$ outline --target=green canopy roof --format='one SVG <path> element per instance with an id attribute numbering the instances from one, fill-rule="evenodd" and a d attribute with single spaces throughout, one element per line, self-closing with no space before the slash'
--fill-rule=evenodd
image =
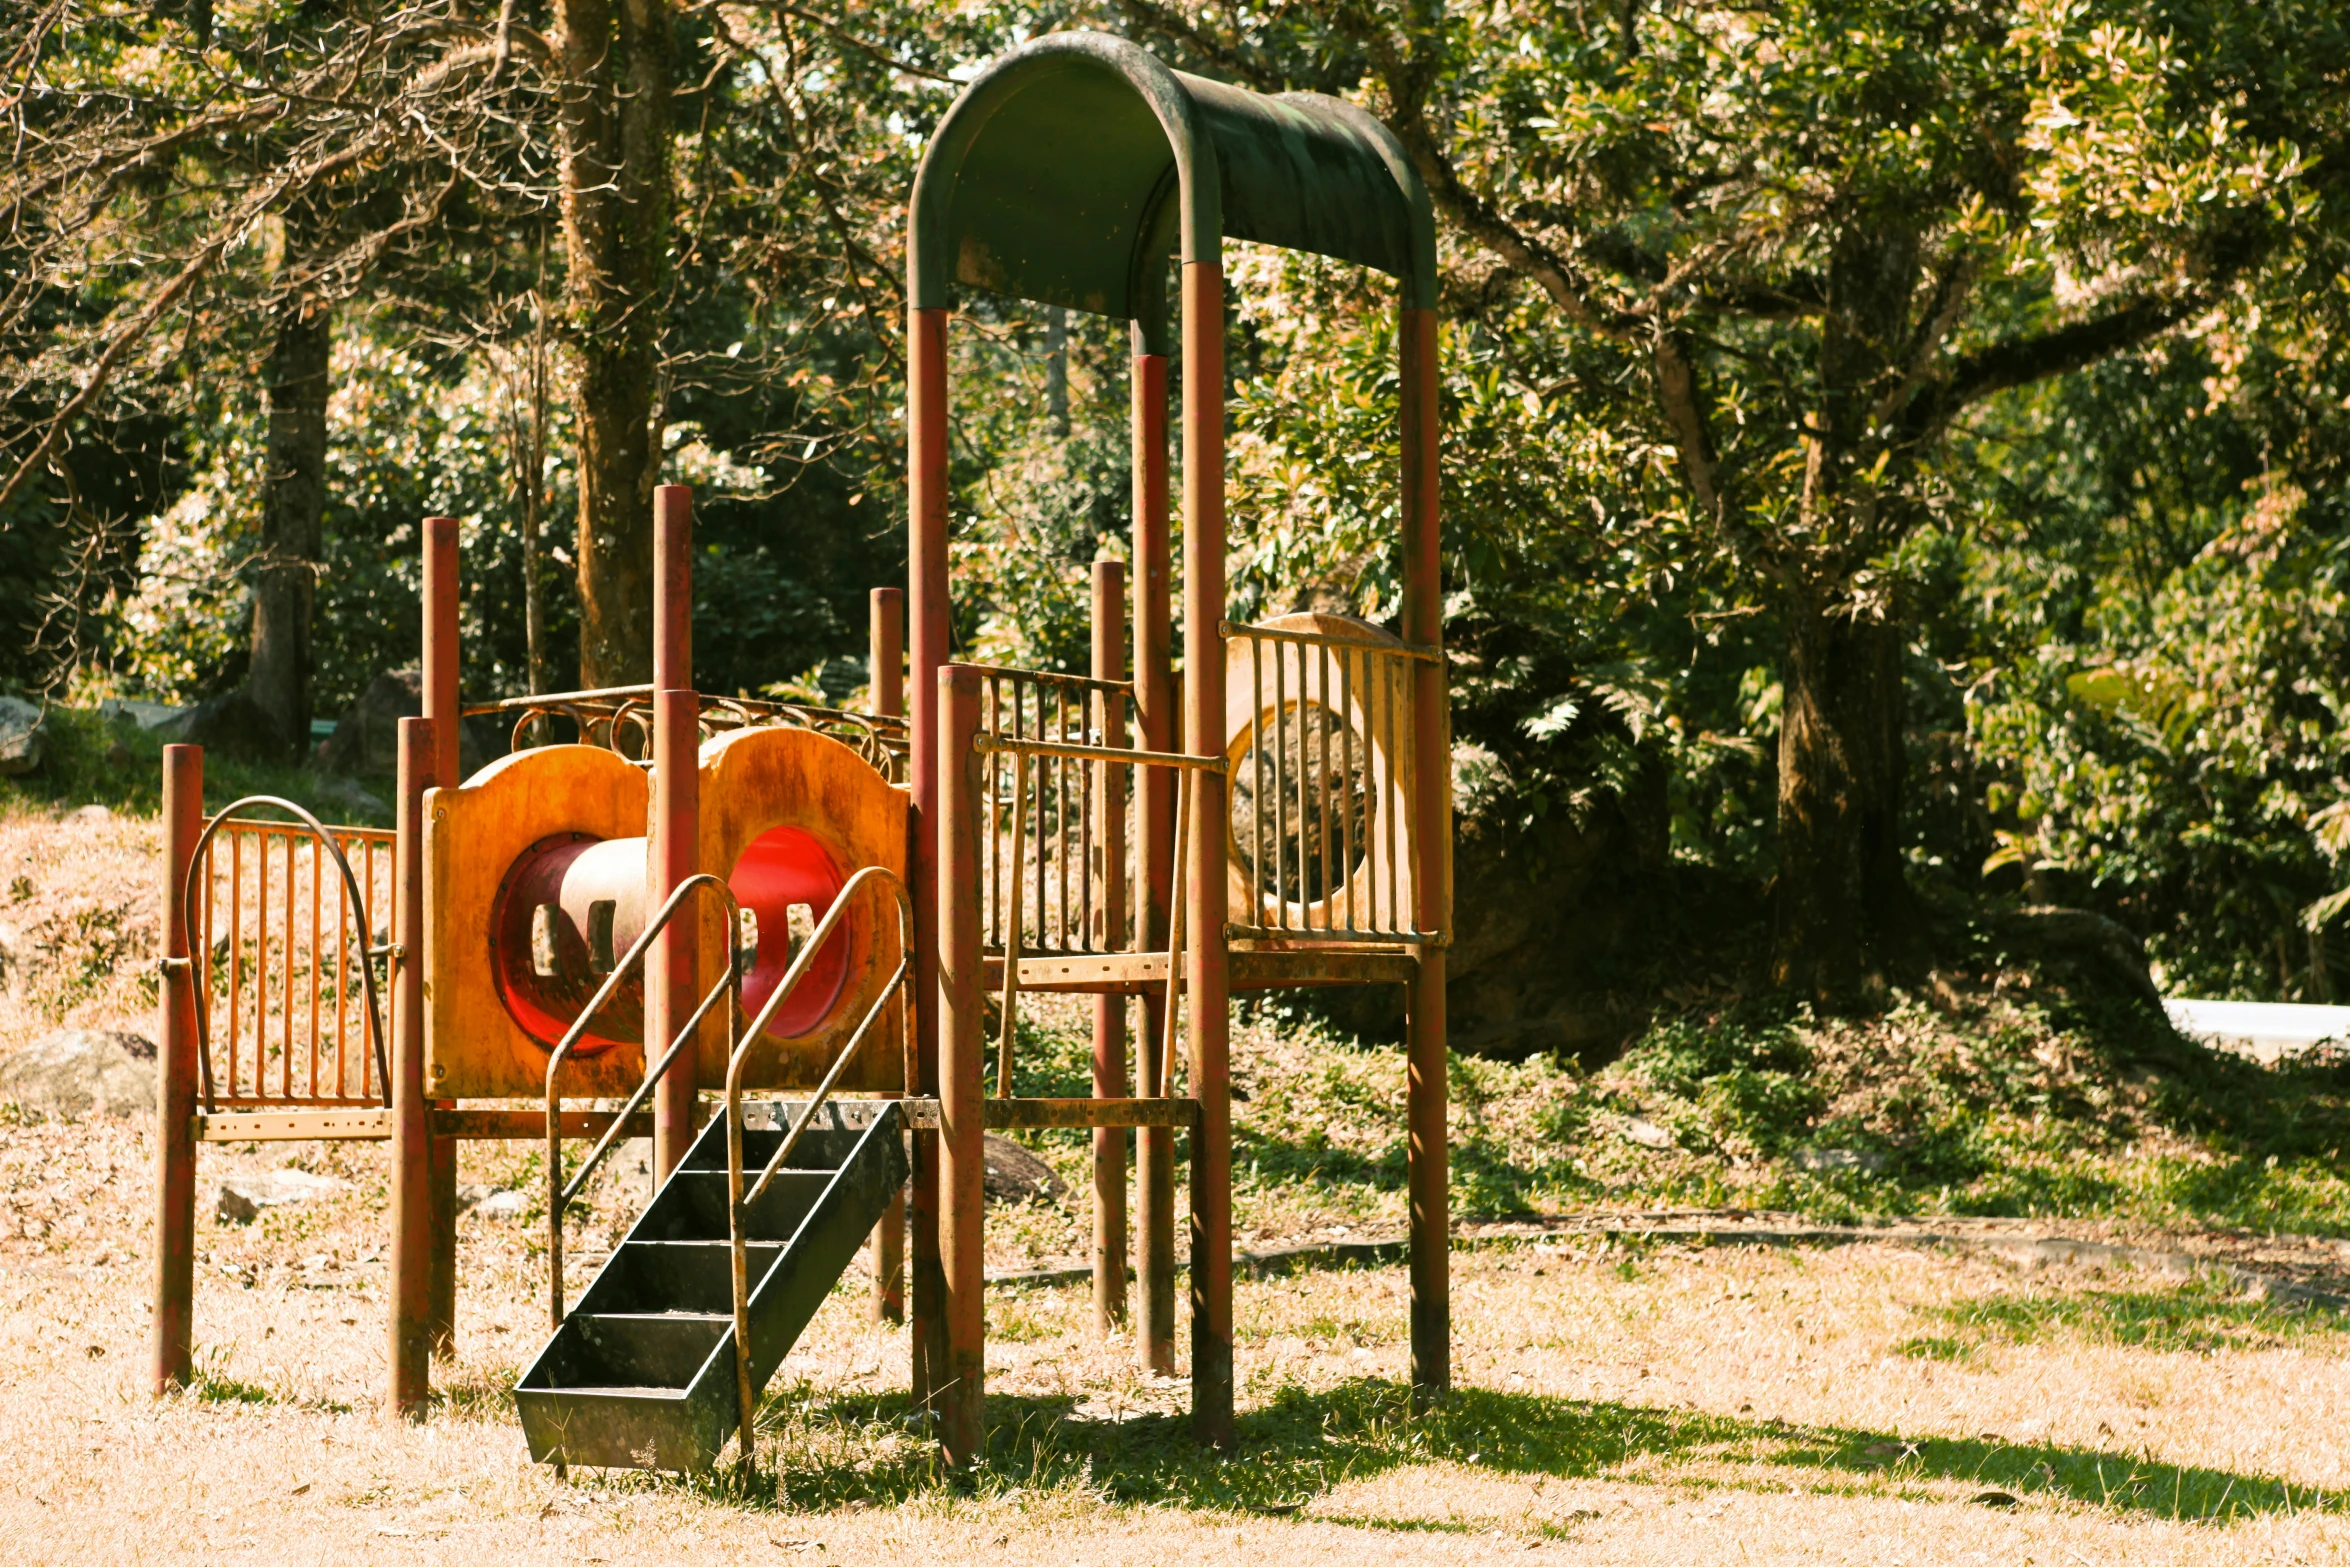
<path id="1" fill-rule="evenodd" d="M 1399 278 L 1407 305 L 1434 305 L 1434 226 L 1424 187 L 1390 131 L 1353 103 L 1318 94 L 1263 95 L 1170 69 L 1138 46 L 1103 34 L 1049 34 L 999 58 L 967 86 L 934 133 L 917 178 L 910 212 L 909 289 L 914 308 L 945 307 L 954 283 L 1134 321 L 1148 347 L 1167 347 L 1166 260 L 1219 262 L 1223 236 L 1319 254 L 1371 267 Z"/>

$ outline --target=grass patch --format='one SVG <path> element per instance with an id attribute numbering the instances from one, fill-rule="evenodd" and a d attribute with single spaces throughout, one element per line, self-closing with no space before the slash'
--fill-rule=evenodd
<path id="1" fill-rule="evenodd" d="M 1922 1345 L 1952 1345 L 1959 1353 L 1927 1358 L 1963 1358 L 1979 1345 L 2051 1343 L 2110 1345 L 2168 1353 L 2207 1354 L 2217 1351 L 2262 1349 L 2342 1334 L 2350 1328 L 2340 1313 L 2314 1305 L 2242 1297 L 2220 1281 L 2204 1279 L 2166 1290 L 2096 1290 L 2062 1293 L 2013 1293 L 1925 1308 L 1928 1315 L 1949 1326 L 1951 1336 L 1909 1340 L 1902 1352 L 1918 1356 Z"/>

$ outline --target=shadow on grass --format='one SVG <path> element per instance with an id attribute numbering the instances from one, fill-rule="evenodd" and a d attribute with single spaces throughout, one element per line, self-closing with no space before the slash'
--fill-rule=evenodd
<path id="1" fill-rule="evenodd" d="M 1998 1295 L 1916 1308 L 1948 1325 L 1949 1332 L 1905 1341 L 1900 1351 L 1916 1358 L 1963 1360 L 1988 1343 L 2020 1344 L 2056 1340 L 2124 1346 L 2166 1353 L 2205 1353 L 2217 1350 L 2267 1348 L 2317 1335 L 2342 1333 L 2350 1325 L 2338 1311 L 2288 1301 L 2245 1299 L 2226 1281 L 2206 1278 L 2172 1289 Z"/>
<path id="2" fill-rule="evenodd" d="M 1182 1416 L 1079 1419 L 1071 1399 L 991 1397 L 987 1450 L 967 1475 L 947 1474 L 900 1398 L 771 1403 L 758 1475 L 725 1469 L 686 1483 L 736 1505 L 824 1509 L 849 1504 L 889 1505 L 942 1489 L 980 1495 L 1063 1492 L 1129 1504 L 1284 1515 L 1350 1481 L 1421 1463 L 1455 1462 L 1502 1473 L 1781 1492 L 1795 1471 L 1809 1471 L 1813 1489 L 1958 1501 L 1989 1492 L 2086 1504 L 2137 1516 L 2215 1522 L 2297 1511 L 2350 1512 L 2350 1493 L 2300 1488 L 2270 1478 L 2063 1445 L 1930 1438 L 1906 1442 L 1882 1432 L 1785 1423 L 1477 1389 L 1461 1390 L 1436 1411 L 1414 1415 L 1403 1385 L 1361 1378 L 1324 1391 L 1291 1386 L 1239 1419 L 1237 1453 L 1222 1456 L 1192 1442 Z M 1643 1458 L 1704 1467 L 1681 1480 L 1651 1464 L 1626 1477 L 1623 1467 Z"/>

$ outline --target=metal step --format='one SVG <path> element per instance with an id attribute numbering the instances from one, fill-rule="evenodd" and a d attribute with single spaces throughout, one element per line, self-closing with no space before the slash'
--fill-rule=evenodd
<path id="1" fill-rule="evenodd" d="M 723 1121 L 711 1122 L 521 1379 L 514 1396 L 535 1461 L 692 1471 L 708 1468 L 735 1432 L 738 1420 Z M 836 1101 L 828 1104 L 748 1218 L 752 1386 L 763 1388 L 909 1174 L 902 1119 L 894 1101 Z M 745 1106 L 745 1182 L 753 1181 L 802 1105 L 766 1102 Z"/>

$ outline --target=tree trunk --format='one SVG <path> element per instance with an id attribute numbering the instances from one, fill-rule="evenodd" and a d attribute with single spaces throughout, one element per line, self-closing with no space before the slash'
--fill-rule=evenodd
<path id="1" fill-rule="evenodd" d="M 578 576 L 581 611 L 581 680 L 590 687 L 640 683 L 650 678 L 652 615 L 652 494 L 659 477 L 658 337 L 670 226 L 669 107 L 673 44 L 667 0 L 559 0 L 563 134 L 562 202 L 567 263 L 567 333 L 575 359 L 574 404 L 578 428 Z"/>
<path id="2" fill-rule="evenodd" d="M 276 722 L 294 762 L 307 753 L 314 698 L 313 617 L 317 574 L 321 561 L 332 311 L 322 302 L 289 297 L 281 307 L 265 375 L 268 413 L 259 564 L 254 584 L 248 694 Z"/>
<path id="3" fill-rule="evenodd" d="M 1902 628 L 1886 621 L 1858 618 L 1809 595 L 1792 609 L 1779 749 L 1778 823 L 1780 860 L 1776 902 L 1776 981 L 1833 1008 L 1878 997 L 1915 956 L 1919 932 L 1917 907 L 1905 879 L 1900 828 L 1905 768 Z"/>

